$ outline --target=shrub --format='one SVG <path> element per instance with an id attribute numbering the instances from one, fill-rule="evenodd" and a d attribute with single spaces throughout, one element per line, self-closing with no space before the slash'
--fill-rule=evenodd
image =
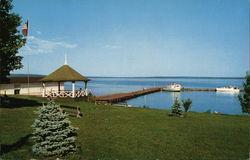
<path id="1" fill-rule="evenodd" d="M 141 108 L 145 108 L 149 109 L 150 107 L 146 105 L 142 105 L 144 106 Z"/>
<path id="2" fill-rule="evenodd" d="M 70 122 L 68 119 L 66 114 L 62 112 L 62 109 L 52 101 L 45 105 L 44 105 L 38 109 L 39 110 L 34 113 L 38 114 L 38 118 L 37 118 L 32 126 L 34 128 L 33 137 L 32 137 L 35 143 L 32 148 L 32 150 L 36 155 L 45 156 L 52 156 L 57 155 L 62 156 L 72 152 L 76 151 L 75 139 L 76 133 L 76 129 L 78 129 L 71 126 L 70 127 Z"/>
<path id="3" fill-rule="evenodd" d="M 88 102 L 93 102 L 93 104 L 96 100 L 96 97 L 90 92 L 88 96 Z"/>
<path id="4" fill-rule="evenodd" d="M 250 76 L 249 73 L 246 77 L 246 83 L 245 81 L 243 85 L 244 87 L 244 91 L 243 95 L 239 95 L 238 97 L 242 108 L 242 112 L 244 113 L 248 113 L 249 115 L 250 111 Z"/>
<path id="5" fill-rule="evenodd" d="M 204 112 L 202 113 L 210 114 L 213 112 L 211 111 L 213 110 L 209 109 Z"/>
<path id="6" fill-rule="evenodd" d="M 179 101 L 178 98 L 176 98 L 172 107 L 172 110 L 170 114 L 168 115 L 171 116 L 183 117 L 183 113 L 181 112 L 183 112 Z"/>
<path id="7" fill-rule="evenodd" d="M 188 98 L 189 99 L 183 100 L 182 99 L 182 104 L 185 110 L 186 113 L 191 107 L 192 101 L 192 100 Z"/>

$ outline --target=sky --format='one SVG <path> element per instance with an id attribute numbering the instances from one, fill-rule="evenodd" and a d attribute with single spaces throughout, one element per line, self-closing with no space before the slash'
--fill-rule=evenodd
<path id="1" fill-rule="evenodd" d="M 85 76 L 126 76 L 130 77 L 151 76 L 193 76 L 216 77 L 243 77 L 249 69 L 249 0 L 13 0 L 14 7 L 12 11 L 22 16 L 22 26 L 18 27 L 20 31 L 27 18 L 29 21 L 29 34 L 26 46 L 19 50 L 19 54 L 24 57 L 23 61 L 24 68 L 11 73 L 49 74 L 64 64 L 64 55 L 67 54 L 67 61 L 70 66 Z"/>

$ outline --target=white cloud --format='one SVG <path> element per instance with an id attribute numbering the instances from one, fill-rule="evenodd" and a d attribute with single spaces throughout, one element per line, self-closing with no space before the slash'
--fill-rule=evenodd
<path id="1" fill-rule="evenodd" d="M 110 45 L 108 44 L 103 47 L 111 49 L 116 49 L 123 48 L 121 46 L 117 45 Z"/>
<path id="2" fill-rule="evenodd" d="M 71 44 L 64 42 L 59 42 L 46 40 L 40 39 L 36 37 L 32 36 L 28 36 L 27 39 L 26 45 L 19 51 L 24 55 L 37 54 L 42 54 L 51 53 L 55 52 L 58 49 L 66 48 L 68 49 L 75 48 L 78 46 L 75 44 Z"/>
<path id="3" fill-rule="evenodd" d="M 36 31 L 37 36 L 38 35 L 41 35 L 43 33 L 39 31 Z"/>

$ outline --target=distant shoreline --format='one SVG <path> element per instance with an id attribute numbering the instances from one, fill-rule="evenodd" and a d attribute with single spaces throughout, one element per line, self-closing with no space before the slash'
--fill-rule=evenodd
<path id="1" fill-rule="evenodd" d="M 243 79 L 246 77 L 200 77 L 184 76 L 154 76 L 150 77 L 152 76 L 138 77 L 128 77 L 122 76 L 124 77 L 108 76 L 86 76 L 89 78 L 132 78 L 130 79 L 135 78 L 156 78 L 160 79 L 163 78 L 161 79 L 168 78 L 173 79 L 175 78 L 182 79 L 186 78 L 191 79 Z"/>
<path id="2" fill-rule="evenodd" d="M 128 76 L 87 76 L 85 77 L 92 78 L 129 78 L 127 79 L 132 78 L 130 79 L 135 78 L 139 78 L 143 79 L 148 78 L 156 78 L 160 79 L 163 78 L 161 79 L 168 78 L 172 79 L 176 78 L 181 79 L 187 78 L 185 79 L 243 79 L 246 77 L 205 77 L 189 76 L 144 76 L 136 77 L 130 76 L 132 77 Z M 10 77 L 15 77 L 26 76 L 29 74 L 10 74 Z M 34 74 L 30 74 L 30 76 L 40 77 L 41 76 L 45 76 L 47 75 Z"/>

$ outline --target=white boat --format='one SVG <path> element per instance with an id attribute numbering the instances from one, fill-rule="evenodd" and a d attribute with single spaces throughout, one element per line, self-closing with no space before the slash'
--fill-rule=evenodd
<path id="1" fill-rule="evenodd" d="M 176 92 L 181 91 L 182 86 L 179 84 L 173 83 L 175 84 L 171 84 L 163 88 L 163 90 L 168 91 L 175 91 Z"/>
<path id="2" fill-rule="evenodd" d="M 234 86 L 227 86 L 229 87 L 224 87 L 216 88 L 216 91 L 221 92 L 240 92 L 240 89 Z"/>

